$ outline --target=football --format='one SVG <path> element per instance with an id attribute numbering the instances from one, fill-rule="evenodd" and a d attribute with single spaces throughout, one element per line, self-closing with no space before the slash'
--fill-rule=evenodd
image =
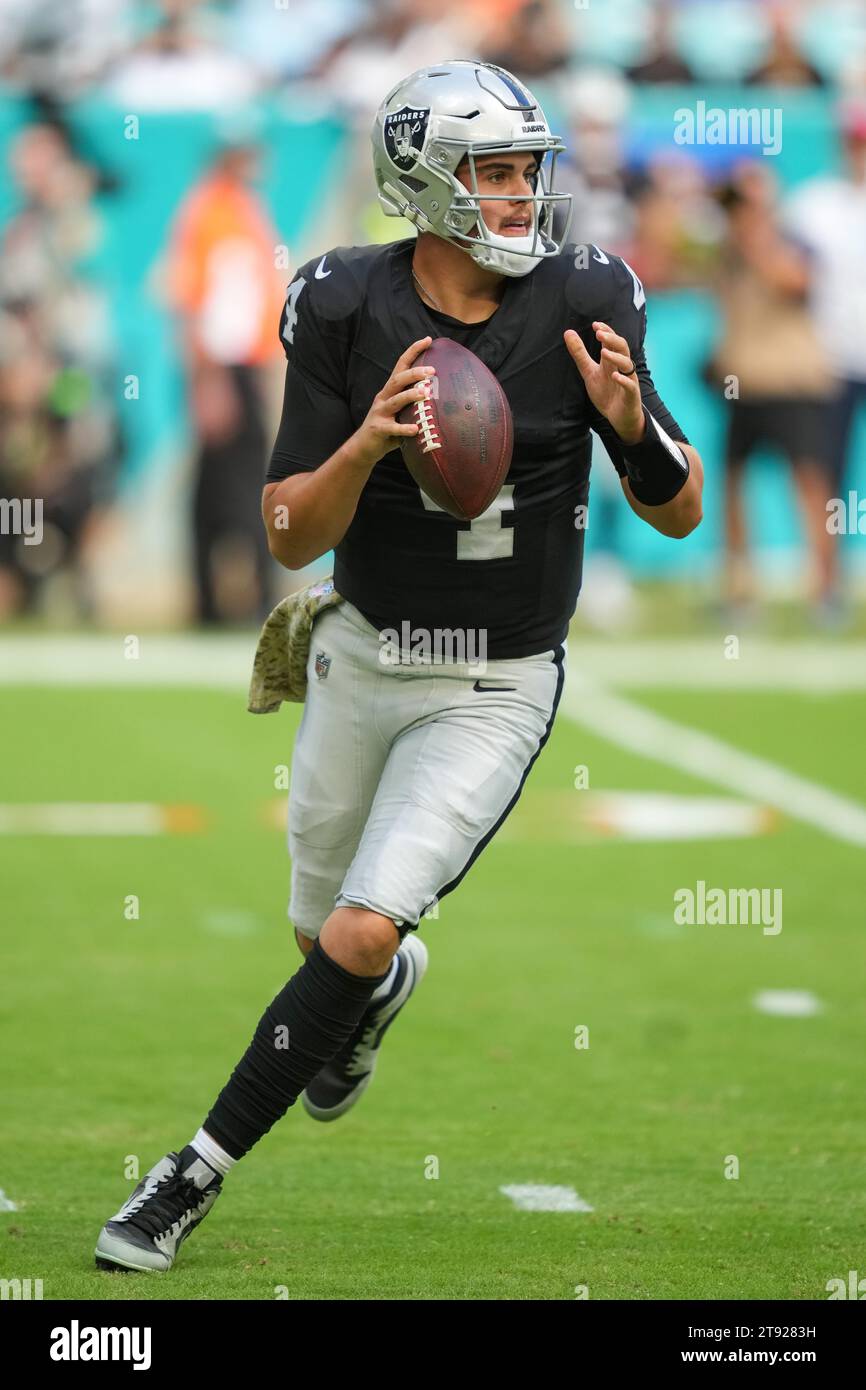
<path id="1" fill-rule="evenodd" d="M 421 490 L 438 506 L 460 520 L 471 520 L 482 514 L 496 497 L 510 468 L 513 446 L 513 421 L 508 401 L 496 377 L 474 353 L 449 338 L 437 338 L 412 364 L 434 366 L 430 397 L 405 406 L 398 416 L 399 423 L 415 423 L 420 427 L 417 435 L 401 439 L 401 449 L 406 466 Z"/>

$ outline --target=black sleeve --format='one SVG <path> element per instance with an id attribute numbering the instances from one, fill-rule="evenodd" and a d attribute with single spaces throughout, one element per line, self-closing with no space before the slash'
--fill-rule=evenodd
<path id="1" fill-rule="evenodd" d="M 565 285 L 565 301 L 568 313 L 567 325 L 579 333 L 589 353 L 597 363 L 601 358 L 601 346 L 592 328 L 593 320 L 604 321 L 626 340 L 637 373 L 643 405 L 671 438 L 680 443 L 690 443 L 660 398 L 652 379 L 645 357 L 646 299 L 643 285 L 627 261 L 594 245 L 579 247 Z M 627 475 L 621 441 L 610 423 L 598 411 L 585 395 L 590 426 L 602 441 L 620 477 Z"/>
<path id="2" fill-rule="evenodd" d="M 330 394 L 341 396 L 345 392 L 347 368 L 358 301 L 358 287 L 338 249 L 325 254 L 316 266 L 315 258 L 300 268 L 289 285 L 279 324 L 279 335 L 287 360 L 302 373 L 311 384 Z"/>
<path id="3" fill-rule="evenodd" d="M 639 381 L 642 401 L 647 410 L 674 441 L 686 444 L 690 442 L 660 397 L 650 374 L 642 343 L 639 351 L 632 356 Z M 592 429 L 600 438 L 620 478 L 626 476 L 625 460 L 622 451 L 622 442 L 611 424 L 589 403 Z"/>
<path id="4" fill-rule="evenodd" d="M 265 481 L 269 484 L 299 472 L 314 470 L 327 460 L 354 432 L 348 405 L 342 397 L 326 391 L 313 382 L 288 360 L 281 418 L 277 436 L 271 455 Z"/>

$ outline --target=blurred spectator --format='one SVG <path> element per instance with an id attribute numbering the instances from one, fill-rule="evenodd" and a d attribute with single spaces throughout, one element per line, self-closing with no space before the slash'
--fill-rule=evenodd
<path id="1" fill-rule="evenodd" d="M 568 114 L 570 128 L 565 140 L 567 148 L 557 164 L 557 188 L 572 194 L 573 210 L 570 239 L 579 244 L 589 243 L 620 253 L 631 245 L 634 217 L 623 158 L 623 134 L 630 101 L 628 86 L 616 70 L 593 68 L 578 71 L 563 89 L 562 95 Z M 555 225 L 560 235 L 562 218 L 558 217 Z"/>
<path id="2" fill-rule="evenodd" d="M 631 81 L 638 83 L 689 83 L 694 80 L 694 75 L 678 51 L 673 31 L 671 5 L 661 2 L 652 7 L 650 14 L 651 30 L 647 54 L 640 62 L 628 68 L 625 73 Z"/>
<path id="3" fill-rule="evenodd" d="M 42 118 L 27 124 L 10 145 L 9 164 L 22 205 L 4 229 L 0 265 L 0 297 L 28 298 L 48 306 L 51 321 L 44 329 L 54 337 L 60 336 L 63 347 L 73 352 L 77 343 L 83 352 L 104 357 L 107 350 L 106 305 L 104 294 L 92 284 L 85 285 L 73 271 L 94 252 L 102 236 L 102 223 L 93 201 L 99 174 L 75 154 L 67 129 L 60 121 Z"/>
<path id="4" fill-rule="evenodd" d="M 569 129 L 565 137 L 566 150 L 557 164 L 556 189 L 572 194 L 573 212 L 569 239 L 579 245 L 594 245 L 603 250 L 625 255 L 631 244 L 634 216 L 629 194 L 629 180 L 623 163 L 623 139 L 630 103 L 629 88 L 618 70 L 595 67 L 581 69 L 561 87 L 560 96 L 568 116 Z M 627 548 L 622 521 L 622 494 L 615 471 L 601 464 L 592 471 L 592 525 L 595 544 L 587 564 L 586 580 L 582 592 L 582 616 L 591 626 L 605 632 L 624 627 L 638 616 L 639 602 L 628 574 Z M 561 237 L 565 218 L 558 212 L 553 223 L 557 237 Z"/>
<path id="5" fill-rule="evenodd" d="M 327 239 L 333 244 L 353 244 L 373 240 L 390 241 L 400 234 L 400 224 L 387 220 L 380 211 L 371 172 L 369 130 L 378 105 L 386 94 L 413 71 L 435 62 L 476 51 L 486 22 L 479 6 L 460 0 L 379 0 L 366 22 L 335 44 L 315 70 L 319 92 L 349 122 L 351 146 L 345 161 L 339 204 L 332 209 Z M 403 224 L 403 235 L 412 234 L 408 224 Z"/>
<path id="6" fill-rule="evenodd" d="M 120 105 L 135 112 L 158 110 L 221 110 L 246 103 L 253 97 L 261 84 L 261 79 L 251 63 L 211 38 L 207 22 L 195 0 L 160 0 L 158 20 L 155 28 L 135 45 L 116 66 L 109 88 L 109 96 Z"/>
<path id="7" fill-rule="evenodd" d="M 840 120 L 845 166 L 840 176 L 822 176 L 801 185 L 788 204 L 786 223 L 808 247 L 814 257 L 811 294 L 814 322 L 841 388 L 830 419 L 831 485 L 836 496 L 843 496 L 847 457 L 857 405 L 866 404 L 866 97 L 847 99 L 841 108 Z"/>
<path id="8" fill-rule="evenodd" d="M 247 135 L 221 147 L 209 169 L 184 200 L 172 228 L 166 274 L 168 297 L 179 317 L 196 449 L 193 514 L 197 616 L 202 623 L 254 621 L 269 610 L 272 564 L 261 519 L 261 492 L 269 437 L 266 412 L 267 369 L 281 357 L 277 333 L 287 274 L 274 269 L 278 237 L 254 188 L 260 152 Z"/>
<path id="9" fill-rule="evenodd" d="M 866 89 L 866 7 L 859 4 L 854 12 L 857 22 L 857 29 L 852 32 L 843 56 L 838 65 L 836 72 L 839 90 L 844 104 L 850 101 L 862 100 Z M 843 33 L 843 39 L 850 36 Z"/>
<path id="10" fill-rule="evenodd" d="M 561 8 L 555 0 L 525 0 L 513 8 L 508 18 L 488 25 L 487 34 L 480 47 L 480 55 L 484 60 L 501 66 L 527 82 L 550 75 L 565 67 L 570 57 L 570 35 L 564 21 Z"/>
<path id="11" fill-rule="evenodd" d="M 252 63 L 268 82 L 295 82 L 306 78 L 345 35 L 358 28 L 363 21 L 368 0 L 285 0 L 280 5 L 274 0 L 238 0 L 227 19 L 226 40 L 234 51 Z"/>
<path id="12" fill-rule="evenodd" d="M 724 233 L 724 218 L 711 195 L 703 171 L 694 159 L 681 152 L 656 158 L 650 162 L 635 198 L 634 240 L 627 258 L 648 290 L 672 289 L 704 283 L 717 258 L 719 244 Z"/>
<path id="13" fill-rule="evenodd" d="M 79 158 L 63 125 L 42 119 L 27 125 L 10 145 L 10 165 L 22 204 L 3 231 L 0 255 L 0 496 L 41 501 L 45 532 L 39 545 L 25 545 L 20 537 L 3 536 L 0 565 L 5 572 L 0 587 L 7 610 L 34 608 L 48 580 L 68 571 L 78 612 L 88 615 L 91 607 L 84 554 L 111 497 L 121 452 L 115 397 L 114 368 L 106 297 L 81 268 L 101 238 L 101 223 L 92 201 L 97 173 Z"/>
<path id="14" fill-rule="evenodd" d="M 800 87 L 825 85 L 823 76 L 808 60 L 802 51 L 795 33 L 796 24 L 799 17 L 796 11 L 792 14 L 786 6 L 774 5 L 769 9 L 770 34 L 768 51 L 762 63 L 745 76 L 744 80 L 747 85 L 760 85 Z"/>
<path id="15" fill-rule="evenodd" d="M 133 0 L 66 0 L 61 5 L 49 0 L 0 0 L 0 74 L 4 83 L 19 92 L 65 102 L 82 93 L 92 83 L 104 77 L 110 64 L 129 46 L 132 28 Z"/>
<path id="16" fill-rule="evenodd" d="M 742 166 L 734 182 L 720 194 L 729 218 L 729 231 L 717 280 L 724 327 L 708 373 L 728 403 L 729 416 L 726 455 L 726 534 L 728 598 L 737 603 L 752 596 L 747 556 L 748 534 L 743 498 L 745 465 L 755 449 L 765 444 L 779 449 L 791 465 L 813 564 L 813 596 L 822 611 L 831 612 L 835 597 L 835 543 L 826 526 L 828 487 L 826 436 L 827 407 L 834 388 L 832 374 L 808 313 L 809 265 L 806 253 L 780 232 L 774 205 L 774 184 L 764 165 Z"/>
<path id="17" fill-rule="evenodd" d="M 426 65 L 475 51 L 483 28 L 481 11 L 458 0 L 379 0 L 369 19 L 353 32 L 339 40 L 325 56 L 314 72 L 330 99 L 358 122 L 366 139 L 372 118 L 379 103 L 390 89 L 413 71 Z"/>

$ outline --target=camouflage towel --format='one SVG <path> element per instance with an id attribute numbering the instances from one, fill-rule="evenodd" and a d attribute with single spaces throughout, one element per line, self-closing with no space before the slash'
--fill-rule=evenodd
<path id="1" fill-rule="evenodd" d="M 283 701 L 304 702 L 307 687 L 306 670 L 313 624 L 317 615 L 326 608 L 343 602 L 342 596 L 335 591 L 332 577 L 308 586 L 284 598 L 272 611 L 263 626 L 255 655 L 249 694 L 248 712 L 265 713 L 277 711 Z"/>

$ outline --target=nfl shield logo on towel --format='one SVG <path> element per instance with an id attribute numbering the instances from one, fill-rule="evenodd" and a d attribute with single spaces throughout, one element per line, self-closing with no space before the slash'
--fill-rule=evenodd
<path id="1" fill-rule="evenodd" d="M 315 663 L 315 672 L 318 679 L 322 680 L 327 677 L 331 664 L 331 658 L 326 655 L 324 651 L 316 652 Z"/>

